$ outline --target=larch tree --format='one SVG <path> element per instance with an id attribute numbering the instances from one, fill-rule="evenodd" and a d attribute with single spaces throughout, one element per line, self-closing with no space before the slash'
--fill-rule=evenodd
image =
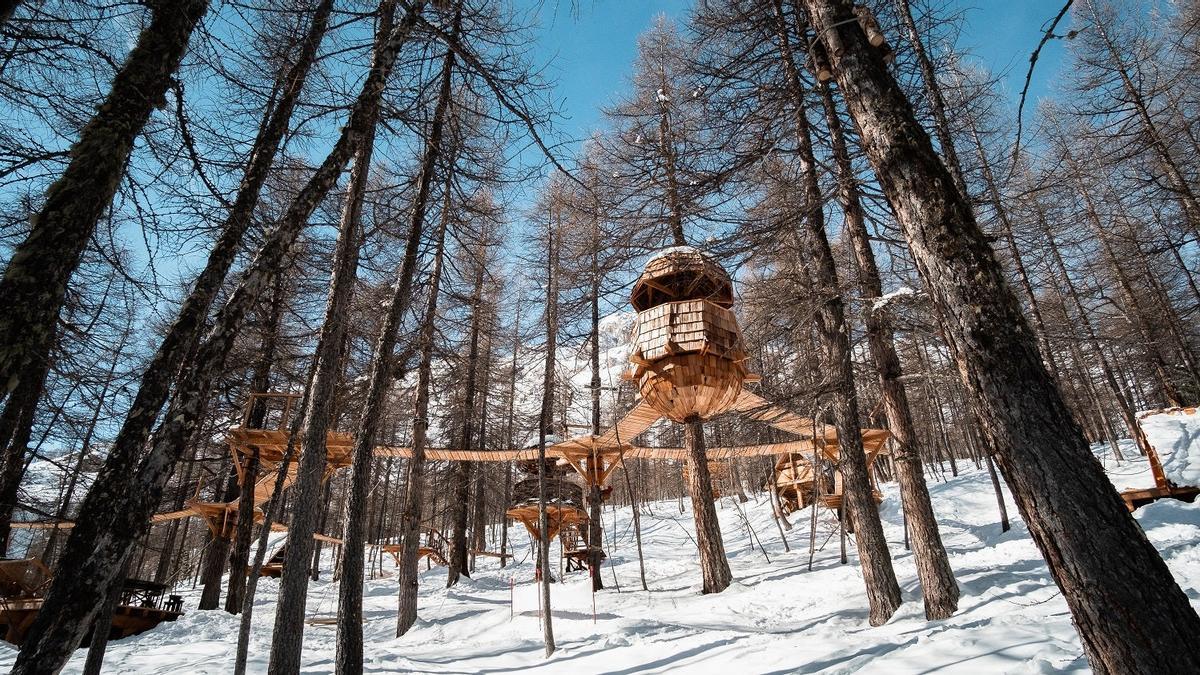
<path id="1" fill-rule="evenodd" d="M 841 0 L 803 0 L 809 18 L 828 53 L 841 92 L 862 137 L 866 153 L 899 220 L 919 270 L 949 328 L 964 363 L 963 380 L 980 404 L 978 412 L 1012 494 L 1070 609 L 1091 665 L 1100 672 L 1189 672 L 1200 668 L 1200 653 L 1178 651 L 1200 632 L 1200 620 L 1160 557 L 1113 490 L 1040 359 L 1036 341 L 971 210 L 913 114 L 911 106 L 856 19 L 849 3 Z"/>

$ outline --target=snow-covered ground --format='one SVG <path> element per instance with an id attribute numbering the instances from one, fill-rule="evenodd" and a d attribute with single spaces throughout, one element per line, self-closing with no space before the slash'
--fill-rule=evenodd
<path id="1" fill-rule="evenodd" d="M 403 638 L 394 638 L 395 577 L 368 581 L 365 600 L 366 665 L 369 672 L 505 672 L 656 673 L 666 671 L 748 673 L 864 673 L 985 672 L 1041 673 L 1089 670 L 1064 602 L 1010 500 L 1011 532 L 1001 534 L 996 502 L 987 473 L 963 462 L 967 469 L 957 478 L 930 475 L 931 493 L 962 594 L 959 611 L 946 621 L 925 621 L 912 556 L 904 549 L 896 486 L 885 485 L 881 514 L 906 602 L 888 624 L 874 629 L 867 624 L 867 605 L 851 544 L 851 565 L 838 564 L 838 540 L 829 515 L 818 524 L 817 550 L 809 570 L 808 517 L 795 515 L 787 553 L 764 500 L 739 506 L 729 497 L 720 502 L 719 514 L 735 581 L 723 594 L 701 596 L 690 511 L 681 514 L 675 502 L 656 503 L 642 518 L 648 592 L 641 590 L 629 509 L 604 510 L 612 565 L 604 565 L 605 590 L 593 597 L 585 574 L 569 575 L 552 589 L 554 628 L 559 651 L 544 659 L 528 535 L 518 527 L 511 532 L 519 558 L 503 571 L 493 559 L 481 559 L 479 572 L 453 589 L 444 589 L 444 567 L 423 573 L 418 625 Z M 231 669 L 238 619 L 219 611 L 191 611 L 175 623 L 108 645 L 106 673 L 226 673 Z M 1137 517 L 1194 604 L 1200 608 L 1200 506 L 1166 500 L 1138 510 Z M 1165 463 L 1186 474 L 1200 459 L 1200 417 L 1157 416 L 1144 422 Z M 260 585 L 251 658 L 251 671 L 265 673 L 278 581 L 265 578 Z M 305 639 L 304 672 L 319 673 L 333 670 L 335 627 L 310 624 Z M 1129 444 L 1123 447 L 1127 459 L 1118 466 L 1103 447 L 1096 447 L 1119 487 L 1151 485 L 1146 464 Z M 308 611 L 311 618 L 333 616 L 337 591 L 327 571 L 310 589 Z M 15 650 L 0 645 L 0 669 L 11 665 Z M 66 669 L 73 673 L 83 668 L 83 649 Z M 199 592 L 187 590 L 185 605 L 194 607 Z"/>

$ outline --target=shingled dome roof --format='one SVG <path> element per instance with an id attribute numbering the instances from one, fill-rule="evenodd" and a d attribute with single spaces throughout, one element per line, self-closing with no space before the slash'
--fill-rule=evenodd
<path id="1" fill-rule="evenodd" d="M 637 311 L 643 311 L 667 302 L 681 300 L 704 299 L 725 308 L 731 308 L 733 304 L 732 280 L 719 264 L 709 256 L 690 246 L 679 246 L 663 250 L 648 261 L 642 274 L 634 285 L 631 295 L 631 303 Z"/>

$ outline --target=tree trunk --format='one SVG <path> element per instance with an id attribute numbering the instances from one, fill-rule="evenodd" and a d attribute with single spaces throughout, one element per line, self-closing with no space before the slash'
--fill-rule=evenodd
<path id="1" fill-rule="evenodd" d="M 239 613 L 242 606 L 242 597 L 246 580 L 246 568 L 249 562 L 249 550 L 252 537 L 255 506 L 253 497 L 255 484 L 258 478 L 259 455 L 257 447 L 247 462 L 242 483 L 242 489 L 238 506 L 237 527 L 233 549 L 229 561 L 230 577 L 225 606 L 225 611 L 231 614 Z"/>
<path id="2" fill-rule="evenodd" d="M 684 421 L 684 444 L 688 458 L 687 484 L 693 509 L 699 558 L 702 575 L 702 594 L 718 593 L 726 589 L 732 581 L 732 577 L 725 551 L 715 506 L 704 437 L 703 421 L 697 417 Z"/>
<path id="3" fill-rule="evenodd" d="M 0 281 L 0 398 L 4 399 L 47 358 L 68 285 L 100 218 L 111 205 L 135 142 L 155 109 L 165 106 L 165 93 L 186 51 L 192 31 L 209 8 L 207 0 L 149 3 L 150 18 L 114 79 L 109 93 L 68 153 L 71 160 L 61 177 L 48 188 L 41 210 L 31 218 L 29 235 L 16 247 Z"/>
<path id="4" fill-rule="evenodd" d="M 844 500 L 848 504 L 870 606 L 870 623 L 877 626 L 886 622 L 901 603 L 900 589 L 895 577 L 869 479 L 859 423 L 848 333 L 835 263 L 826 234 L 820 189 L 803 91 L 784 16 L 781 0 L 775 0 L 776 26 L 778 45 L 791 99 L 801 170 L 803 201 L 800 214 L 804 225 L 804 249 L 817 296 L 814 300 L 818 308 L 818 330 L 831 383 L 827 387 L 838 435 L 839 466 L 844 482 Z"/>
<path id="5" fill-rule="evenodd" d="M 117 578 L 117 583 L 113 584 L 100 610 L 92 627 L 92 635 L 87 654 L 83 671 L 83 675 L 100 675 L 102 671 L 103 661 L 111 631 L 113 617 L 121 596 L 128 566 L 126 563 Z"/>
<path id="6" fill-rule="evenodd" d="M 918 269 L 948 325 L 948 336 L 961 356 L 963 382 L 982 405 L 979 411 L 1002 471 L 1023 516 L 1069 606 L 1092 668 L 1103 673 L 1195 672 L 1200 669 L 1200 652 L 1179 649 L 1200 634 L 1200 619 L 1108 481 L 1042 364 L 1036 342 L 970 207 L 935 154 L 927 134 L 916 121 L 906 97 L 853 19 L 850 4 L 842 0 L 804 0 L 814 27 L 831 56 L 838 83 L 860 131 L 868 157 L 909 242 Z"/>
<path id="7" fill-rule="evenodd" d="M 550 536 L 547 509 L 547 479 L 546 438 L 552 432 L 553 416 L 556 345 L 558 330 L 558 298 L 559 251 L 557 214 L 551 213 L 548 222 L 546 267 L 547 277 L 545 315 L 545 329 L 546 351 L 542 384 L 543 390 L 539 419 L 538 444 L 538 492 L 539 496 L 538 541 L 538 580 L 540 585 L 543 635 L 546 658 L 551 656 L 556 649 L 554 636 L 550 596 L 551 571 L 549 567 Z"/>
<path id="8" fill-rule="evenodd" d="M 591 260 L 589 297 L 590 319 L 589 353 L 590 371 L 591 434 L 595 436 L 601 435 L 601 399 L 602 381 L 600 371 L 600 335 L 599 331 L 600 313 L 599 298 L 602 282 L 599 259 L 602 244 L 599 229 L 599 204 L 593 201 L 594 212 L 591 216 L 590 256 Z M 588 557 L 587 561 L 593 592 L 604 589 L 601 572 L 601 565 L 603 557 L 602 492 L 598 480 L 601 460 L 597 454 L 588 459 L 588 468 L 594 475 L 589 478 L 587 500 L 589 511 L 587 535 Z"/>
<path id="9" fill-rule="evenodd" d="M 352 524 L 360 520 L 366 507 L 369 486 L 363 475 L 373 458 L 372 447 L 391 381 L 398 328 L 411 303 L 412 286 L 418 263 L 420 244 L 423 239 L 430 191 L 441 146 L 445 115 L 449 105 L 450 77 L 453 56 L 449 51 L 443 64 L 438 98 L 423 154 L 410 213 L 409 229 L 404 258 L 396 277 L 386 317 L 375 343 L 367 392 L 358 421 L 353 454 L 352 478 L 346 508 L 347 535 L 343 548 L 343 574 L 339 596 L 339 617 L 337 667 L 342 674 L 362 672 L 362 627 L 361 610 L 363 537 Z M 421 482 L 413 473 L 421 470 L 423 459 L 415 455 L 410 463 L 409 490 Z M 423 418 L 414 420 L 414 451 L 416 434 L 428 423 Z M 407 18 L 415 21 L 424 4 L 410 9 Z M 400 579 L 403 588 L 406 568 L 402 560 Z M 405 528 L 410 514 L 406 511 L 402 518 Z M 410 537 L 405 537 L 403 541 L 407 551 Z"/>
<path id="10" fill-rule="evenodd" d="M 846 231 L 850 236 L 857 266 L 860 293 L 866 299 L 864 323 L 870 349 L 879 379 L 881 400 L 893 438 L 892 455 L 899 485 L 903 511 L 922 589 L 926 619 L 933 620 L 947 618 L 957 609 L 959 591 L 942 542 L 924 476 L 916 434 L 904 384 L 901 379 L 903 373 L 894 342 L 894 334 L 886 311 L 873 310 L 870 299 L 881 297 L 884 292 L 871 246 L 857 185 L 834 99 L 829 84 L 824 83 L 821 90 L 838 173 L 837 179 L 839 196 L 845 216 Z"/>
<path id="11" fill-rule="evenodd" d="M 333 424 L 333 408 L 338 380 L 342 372 L 347 315 L 355 286 L 361 240 L 361 212 L 372 160 L 382 87 L 367 106 L 361 122 L 361 133 L 343 207 L 333 261 L 326 308 L 314 358 L 314 366 L 301 434 L 299 469 L 293 490 L 295 497 L 280 587 L 268 673 L 283 675 L 299 672 L 307 592 L 314 552 L 314 539 L 321 507 L 328 502 L 321 499 L 321 484 L 326 477 L 327 455 L 327 434 Z M 392 33 L 393 7 L 385 4 L 378 27 L 375 58 L 379 60 L 383 53 L 385 37 Z M 360 540 L 364 537 L 365 513 L 358 513 L 354 521 L 347 520 L 347 540 L 352 530 Z M 369 484 L 371 461 L 359 462 L 355 479 Z M 351 566 L 359 577 L 356 585 L 360 587 L 364 561 L 359 557 L 344 562 L 343 569 Z M 342 586 L 355 585 L 355 581 L 343 579 Z"/>

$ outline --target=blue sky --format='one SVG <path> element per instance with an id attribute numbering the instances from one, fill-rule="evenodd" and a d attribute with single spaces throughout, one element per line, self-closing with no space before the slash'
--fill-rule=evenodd
<path id="1" fill-rule="evenodd" d="M 532 52 L 537 62 L 549 64 L 545 77 L 557 81 L 556 93 L 567 119 L 560 126 L 562 134 L 580 139 L 601 125 L 601 109 L 625 87 L 635 54 L 638 35 L 648 29 L 657 15 L 664 14 L 682 23 L 693 0 L 575 0 L 575 12 L 571 0 L 540 0 L 541 30 Z M 1041 36 L 1041 26 L 1055 15 L 1062 5 L 1056 0 L 952 0 L 951 9 L 963 10 L 966 22 L 959 42 L 993 73 L 1005 73 L 1006 88 L 1015 108 L 1030 55 Z M 1051 41 L 1043 52 L 1030 93 L 1027 111 L 1033 110 L 1038 96 L 1048 94 L 1061 64 L 1063 49 L 1061 41 Z"/>

